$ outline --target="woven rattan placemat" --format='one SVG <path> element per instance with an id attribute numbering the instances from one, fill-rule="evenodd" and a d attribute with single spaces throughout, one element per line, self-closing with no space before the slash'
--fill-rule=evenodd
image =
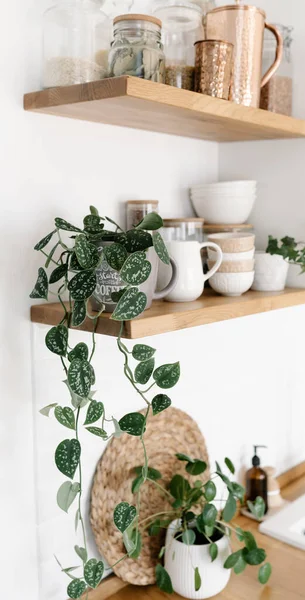
<path id="1" fill-rule="evenodd" d="M 91 523 L 98 549 L 110 565 L 114 565 L 126 553 L 122 541 L 122 535 L 116 528 L 113 522 L 113 514 L 115 506 L 124 500 L 135 505 L 136 498 L 131 491 L 131 484 L 135 477 L 133 468 L 143 464 L 143 449 L 139 438 L 124 433 L 119 439 L 112 439 L 98 463 L 91 494 Z M 185 471 L 185 463 L 179 462 L 175 456 L 177 452 L 184 453 L 194 458 L 199 458 L 209 463 L 205 441 L 195 421 L 183 411 L 171 407 L 158 415 L 149 417 L 145 437 L 145 443 L 149 460 L 149 466 L 160 470 L 166 484 L 176 472 L 191 480 Z M 158 554 L 162 544 L 162 536 L 150 537 L 144 532 L 142 552 L 138 560 L 127 558 L 114 567 L 115 574 L 126 582 L 137 585 L 147 585 L 155 583 L 155 567 L 158 561 Z M 154 514 L 171 508 L 162 493 L 149 481 L 142 487 L 140 521 Z M 209 480 L 209 466 L 205 473 L 195 479 Z"/>

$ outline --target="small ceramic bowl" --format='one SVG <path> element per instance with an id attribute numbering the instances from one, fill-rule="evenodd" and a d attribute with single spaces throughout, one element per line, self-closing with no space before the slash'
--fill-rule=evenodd
<path id="1" fill-rule="evenodd" d="M 240 296 L 246 292 L 250 289 L 253 283 L 254 277 L 254 271 L 250 272 L 238 273 L 220 273 L 218 272 L 209 279 L 210 285 L 214 291 L 222 295 L 232 297 Z"/>
<path id="2" fill-rule="evenodd" d="M 252 272 L 254 269 L 254 260 L 247 260 L 243 261 L 223 261 L 217 272 L 222 273 L 237 273 Z M 207 260 L 209 269 L 212 269 L 215 264 L 215 261 Z"/>
<path id="3" fill-rule="evenodd" d="M 223 253 L 223 262 L 241 261 L 248 260 L 252 260 L 254 257 L 255 248 L 253 246 L 252 250 L 246 251 L 248 252 L 227 253 Z M 217 254 L 211 248 L 207 248 L 208 256 L 208 258 L 214 262 L 218 261 L 217 260 Z"/>
<path id="4" fill-rule="evenodd" d="M 220 246 L 223 253 L 228 253 L 247 252 L 250 250 L 252 250 L 255 244 L 255 235 L 251 233 L 219 233 L 208 235 L 208 240 L 215 243 Z"/>

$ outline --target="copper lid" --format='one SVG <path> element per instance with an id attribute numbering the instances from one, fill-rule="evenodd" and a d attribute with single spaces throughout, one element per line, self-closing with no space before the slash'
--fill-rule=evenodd
<path id="1" fill-rule="evenodd" d="M 120 15 L 114 18 L 113 23 L 114 24 L 124 21 L 137 21 L 137 20 L 150 22 L 160 27 L 161 29 L 162 25 L 162 21 L 157 18 L 149 15 L 141 14 L 128 14 L 130 13 L 126 14 Z"/>
<path id="2" fill-rule="evenodd" d="M 129 200 L 125 202 L 128 204 L 147 204 L 158 205 L 159 203 L 159 201 L 157 200 Z"/>
<path id="3" fill-rule="evenodd" d="M 243 5 L 238 4 L 234 5 L 227 5 L 218 7 L 208 12 L 210 13 L 214 13 L 227 10 L 251 10 L 259 12 L 266 20 L 266 14 L 264 10 L 252 5 Z"/>
<path id="4" fill-rule="evenodd" d="M 217 44 L 222 43 L 232 47 L 233 49 L 234 45 L 234 44 L 226 40 L 212 39 L 206 39 L 202 40 L 197 40 L 194 44 L 194 45 L 198 44 L 209 43 Z"/>

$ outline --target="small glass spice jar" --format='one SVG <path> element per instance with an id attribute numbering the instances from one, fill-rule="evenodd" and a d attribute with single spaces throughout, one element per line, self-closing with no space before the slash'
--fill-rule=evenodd
<path id="1" fill-rule="evenodd" d="M 148 214 L 152 212 L 158 213 L 159 207 L 159 202 L 156 200 L 130 200 L 126 202 L 126 220 L 127 230 L 131 229 L 135 226 Z"/>
<path id="2" fill-rule="evenodd" d="M 189 90 L 194 90 L 194 85 L 195 52 L 194 45 L 196 41 L 204 38 L 204 31 L 202 21 L 202 11 L 199 5 L 184 0 L 166 0 L 156 6 L 154 12 L 162 21 L 164 46 L 166 65 L 166 83 L 172 86 Z"/>
<path id="3" fill-rule="evenodd" d="M 291 51 L 291 47 L 293 40 L 292 34 L 293 28 L 277 24 L 276 26 L 280 33 L 283 39 L 284 49 L 282 61 L 278 69 L 268 83 L 263 87 L 261 91 L 260 108 L 284 115 L 292 116 L 293 86 L 293 64 Z M 274 35 L 266 29 L 264 44 L 263 59 L 263 72 L 266 72 L 273 62 L 276 51 L 276 41 Z"/>
<path id="4" fill-rule="evenodd" d="M 136 14 L 125 14 L 114 18 L 114 37 L 109 55 L 109 73 L 111 77 L 115 77 L 125 75 L 135 76 L 140 78 L 163 83 L 165 82 L 165 58 L 161 41 L 161 30 L 162 24 L 160 20 L 152 16 Z"/>
<path id="5" fill-rule="evenodd" d="M 229 100 L 232 76 L 233 62 L 233 44 L 224 41 L 212 40 L 202 40 L 195 43 L 196 52 L 195 65 L 195 90 L 196 92 L 223 99 Z"/>
<path id="6" fill-rule="evenodd" d="M 200 243 L 204 242 L 204 219 L 192 217 L 193 218 L 181 218 L 163 219 L 163 223 L 162 236 L 166 242 L 171 241 L 196 241 Z"/>

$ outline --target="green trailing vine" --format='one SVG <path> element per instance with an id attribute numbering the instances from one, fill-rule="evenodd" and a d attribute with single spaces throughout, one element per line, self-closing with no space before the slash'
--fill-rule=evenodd
<path id="1" fill-rule="evenodd" d="M 90 434 L 107 441 L 114 437 L 120 437 L 123 432 L 138 437 L 143 447 L 144 464 L 138 477 L 134 491 L 137 495 L 137 505 L 133 506 L 124 501 L 116 507 L 113 516 L 115 525 L 122 532 L 127 556 L 135 558 L 139 556 L 142 542 L 139 521 L 141 489 L 148 477 L 149 471 L 145 440 L 146 425 L 149 414 L 156 415 L 170 406 L 172 400 L 164 393 L 153 394 L 153 388 L 158 388 L 162 391 L 173 387 L 181 376 L 179 363 L 167 364 L 156 367 L 155 349 L 143 344 L 135 344 L 131 350 L 121 341 L 125 321 L 137 317 L 145 310 L 147 297 L 138 287 L 149 278 L 152 266 L 147 257 L 147 250 L 153 246 L 161 261 L 169 265 L 169 256 L 159 231 L 163 224 L 161 217 L 155 213 L 148 215 L 132 230 L 125 232 L 109 217 L 101 217 L 95 207 L 90 207 L 90 213 L 83 219 L 83 228 L 79 228 L 61 218 L 55 218 L 55 229 L 36 244 L 35 250 L 43 254 L 46 260 L 43 267 L 39 267 L 37 280 L 30 297 L 48 300 L 49 294 L 56 295 L 63 309 L 63 315 L 60 323 L 48 331 L 45 339 L 46 347 L 60 358 L 65 378 L 64 383 L 69 396 L 69 406 L 52 403 L 40 410 L 41 414 L 48 417 L 52 413 L 57 421 L 71 433 L 55 449 L 55 462 L 58 469 L 67 479 L 62 483 L 57 493 L 57 501 L 59 508 L 66 512 L 76 503 L 75 530 L 81 529 L 83 543 L 73 548 L 82 563 L 77 567 L 65 567 L 56 559 L 61 569 L 70 579 L 67 591 L 69 598 L 78 599 L 86 592 L 98 586 L 104 574 L 104 563 L 88 556 L 87 540 L 81 504 L 83 490 L 81 438 Z M 111 318 L 122 323 L 116 344 L 124 360 L 124 374 L 146 406 L 144 414 L 137 412 L 125 414 L 118 423 L 113 417 L 107 417 L 106 409 L 93 387 L 95 383 L 95 370 L 93 364 L 96 346 L 95 335 L 99 317 L 106 307 L 101 304 L 99 312 L 91 313 L 90 300 L 96 289 L 98 273 L 103 260 L 119 275 L 124 284 L 120 291 L 111 293 L 116 306 Z M 69 342 L 69 327 L 81 327 L 86 318 L 93 320 L 92 347 L 82 342 L 71 348 Z M 114 230 L 105 229 L 109 222 Z M 47 249 L 54 238 L 55 242 L 51 249 Z M 52 270 L 48 276 L 47 271 L 51 266 Z M 105 241 L 112 243 L 103 247 Z M 63 300 L 67 294 L 68 301 Z"/>

